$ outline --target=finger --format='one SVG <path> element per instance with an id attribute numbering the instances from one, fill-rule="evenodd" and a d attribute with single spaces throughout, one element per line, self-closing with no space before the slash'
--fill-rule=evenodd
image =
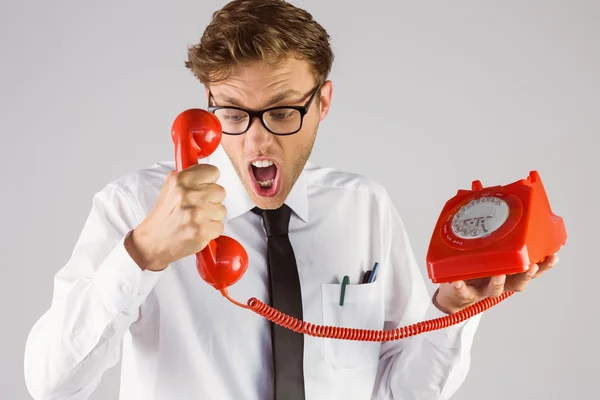
<path id="1" fill-rule="evenodd" d="M 186 209 L 184 213 L 184 219 L 183 223 L 187 225 L 201 226 L 207 222 L 212 221 L 217 222 L 221 222 L 226 215 L 226 208 L 221 204 L 213 204 L 209 203 L 199 207 L 195 207 Z"/>
<path id="2" fill-rule="evenodd" d="M 215 239 L 223 233 L 224 229 L 224 223 L 217 221 L 205 221 L 200 227 L 198 231 L 198 237 L 204 240 L 206 239 L 211 240 Z"/>
<path id="3" fill-rule="evenodd" d="M 215 211 L 214 211 L 212 220 L 220 222 L 224 220 L 227 214 L 227 209 L 224 205 L 219 203 L 220 204 L 214 204 Z"/>
<path id="4" fill-rule="evenodd" d="M 532 264 L 526 272 L 521 273 L 512 275 L 507 277 L 504 287 L 504 290 L 515 292 L 520 292 L 524 290 L 529 283 L 536 275 L 540 267 L 536 264 Z"/>
<path id="5" fill-rule="evenodd" d="M 547 257 L 540 263 L 538 263 L 539 269 L 537 276 L 541 275 L 543 273 L 552 268 L 558 263 L 559 259 L 558 255 L 554 254 Z"/>
<path id="6" fill-rule="evenodd" d="M 455 282 L 442 283 L 435 292 L 433 297 L 433 301 L 436 307 L 445 313 L 452 314 L 455 309 L 460 309 L 465 304 L 469 304 L 468 297 L 468 286 L 462 281 Z"/>
<path id="7" fill-rule="evenodd" d="M 183 208 L 189 208 L 202 206 L 206 203 L 218 204 L 224 201 L 226 194 L 225 188 L 215 183 L 207 183 L 197 190 L 183 190 L 180 205 Z"/>
<path id="8" fill-rule="evenodd" d="M 492 276 L 487 286 L 484 290 L 484 295 L 487 297 L 496 297 L 500 295 L 504 291 L 504 287 L 506 279 L 506 275 L 501 275 L 497 276 Z"/>
<path id="9" fill-rule="evenodd" d="M 451 286 L 452 286 L 454 294 L 457 298 L 465 300 L 471 297 L 473 293 L 471 292 L 473 291 L 465 282 L 461 280 L 461 281 L 452 282 Z"/>
<path id="10" fill-rule="evenodd" d="M 457 299 L 459 303 L 464 304 L 468 304 L 481 297 L 480 291 L 477 286 L 473 286 L 462 280 L 453 282 L 450 285 L 453 297 Z"/>
<path id="11" fill-rule="evenodd" d="M 488 286 L 490 279 L 490 277 L 485 277 L 483 278 L 477 278 L 466 280 L 465 282 L 468 286 L 473 287 L 477 289 L 481 292 L 481 290 L 486 288 Z"/>
<path id="12" fill-rule="evenodd" d="M 222 222 L 214 221 L 206 221 L 199 225 L 192 225 L 188 226 L 185 230 L 185 234 L 188 239 L 194 240 L 205 245 L 207 241 L 214 240 L 222 234 L 224 230 L 224 225 Z"/>
<path id="13" fill-rule="evenodd" d="M 215 204 L 209 203 L 204 206 L 205 214 L 205 220 L 211 221 L 222 222 L 225 217 L 227 212 L 226 207 L 222 204 Z"/>
<path id="14" fill-rule="evenodd" d="M 186 188 L 193 189 L 200 189 L 203 184 L 210 183 L 216 183 L 220 176 L 220 172 L 218 168 L 210 164 L 196 164 L 178 173 L 177 178 L 178 184 Z"/>
<path id="15" fill-rule="evenodd" d="M 536 278 L 540 276 L 546 272 L 554 267 L 558 262 L 558 257 L 556 254 L 547 257 L 543 260 L 541 262 L 537 263 L 538 267 L 538 269 L 534 277 L 532 278 Z"/>
<path id="16" fill-rule="evenodd" d="M 206 201 L 211 203 L 218 204 L 223 202 L 226 196 L 226 191 L 224 187 L 215 183 L 204 184 L 206 185 L 199 191 L 205 192 L 205 197 Z"/>

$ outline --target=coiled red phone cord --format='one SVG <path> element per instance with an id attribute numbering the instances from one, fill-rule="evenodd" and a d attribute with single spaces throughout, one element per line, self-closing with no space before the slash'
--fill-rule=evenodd
<path id="1" fill-rule="evenodd" d="M 385 331 L 342 327 L 326 326 L 317 325 L 296 319 L 277 310 L 265 304 L 254 297 L 249 299 L 247 305 L 237 302 L 229 296 L 225 288 L 220 291 L 225 297 L 238 306 L 249 309 L 266 318 L 274 323 L 299 333 L 317 337 L 351 340 L 383 342 L 401 339 L 416 335 L 421 333 L 440 329 L 460 323 L 486 310 L 511 296 L 515 292 L 504 292 L 495 298 L 486 298 L 458 312 L 435 319 L 420 322 L 407 326 Z"/>

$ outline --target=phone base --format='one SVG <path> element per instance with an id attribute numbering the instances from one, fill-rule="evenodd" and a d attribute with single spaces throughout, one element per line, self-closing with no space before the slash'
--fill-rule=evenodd
<path id="1" fill-rule="evenodd" d="M 536 171 L 531 171 L 527 179 L 522 179 L 505 186 L 493 186 L 484 188 L 479 181 L 474 181 L 471 190 L 459 190 L 455 196 L 447 202 L 439 217 L 431 239 L 427 255 L 427 266 L 429 277 L 433 283 L 445 283 L 460 280 L 474 279 L 506 274 L 510 275 L 527 271 L 531 265 L 542 262 L 547 256 L 557 253 L 566 242 L 567 236 L 563 219 L 553 214 L 541 179 Z"/>

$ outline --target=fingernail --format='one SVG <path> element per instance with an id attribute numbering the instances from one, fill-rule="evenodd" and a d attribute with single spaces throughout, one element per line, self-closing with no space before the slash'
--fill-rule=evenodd
<path id="1" fill-rule="evenodd" d="M 534 276 L 539 269 L 538 265 L 536 264 L 535 264 L 531 266 L 529 272 L 528 270 L 528 275 L 530 276 Z"/>
<path id="2" fill-rule="evenodd" d="M 503 284 L 504 284 L 505 280 L 505 275 L 501 275 L 503 276 L 496 277 L 496 284 L 500 285 Z"/>
<path id="3" fill-rule="evenodd" d="M 463 283 L 464 282 L 459 281 L 454 283 L 454 287 L 457 289 L 460 289 L 462 287 Z"/>

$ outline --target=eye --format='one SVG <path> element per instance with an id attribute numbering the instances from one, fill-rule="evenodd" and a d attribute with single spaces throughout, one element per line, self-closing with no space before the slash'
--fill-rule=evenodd
<path id="1" fill-rule="evenodd" d="M 246 120 L 248 116 L 245 112 L 237 110 L 223 109 L 218 113 L 219 118 L 226 122 L 237 123 L 242 122 Z"/>
<path id="2" fill-rule="evenodd" d="M 283 121 L 290 118 L 294 115 L 295 110 L 291 109 L 281 109 L 277 110 L 273 110 L 269 112 L 269 118 L 276 120 Z"/>

